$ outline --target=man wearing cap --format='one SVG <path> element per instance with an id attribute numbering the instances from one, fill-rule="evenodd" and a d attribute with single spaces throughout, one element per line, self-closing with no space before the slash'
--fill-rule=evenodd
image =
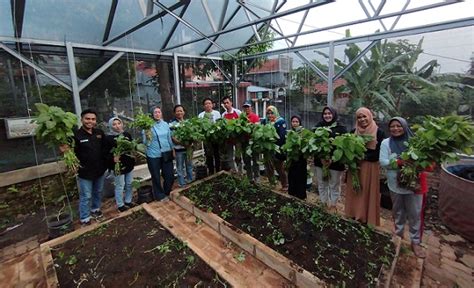
<path id="1" fill-rule="evenodd" d="M 259 176 L 258 154 L 253 152 L 250 157 L 246 152 L 247 148 L 249 144 L 249 139 L 242 141 L 243 160 L 244 162 L 247 177 L 251 180 L 258 182 Z M 252 104 L 250 100 L 246 100 L 243 105 L 243 113 L 247 116 L 249 123 L 256 124 L 260 123 L 260 119 L 257 114 L 253 113 Z"/>

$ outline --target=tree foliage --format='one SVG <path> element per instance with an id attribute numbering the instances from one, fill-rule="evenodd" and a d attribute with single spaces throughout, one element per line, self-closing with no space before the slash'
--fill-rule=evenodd
<path id="1" fill-rule="evenodd" d="M 416 44 L 411 44 L 406 40 L 398 40 L 397 42 L 379 41 L 371 48 L 369 53 L 354 64 L 343 76 L 347 82 L 346 85 L 338 87 L 335 92 L 337 93 L 344 92 L 351 94 L 351 108 L 354 110 L 362 106 L 366 106 L 387 116 L 399 115 L 401 104 L 404 99 L 409 99 L 417 103 L 421 102 L 417 93 L 423 89 L 429 88 L 433 89 L 436 86 L 429 80 L 434 68 L 438 65 L 435 60 L 431 60 L 418 69 L 414 66 L 419 56 L 423 52 L 422 48 L 423 38 Z M 355 44 L 349 44 L 345 51 L 348 61 L 352 61 L 358 56 L 361 51 L 360 47 Z M 339 68 L 343 68 L 347 65 L 339 59 L 335 59 L 336 64 Z"/>

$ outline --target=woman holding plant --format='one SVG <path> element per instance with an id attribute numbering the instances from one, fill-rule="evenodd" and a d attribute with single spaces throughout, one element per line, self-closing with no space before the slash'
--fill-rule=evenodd
<path id="1" fill-rule="evenodd" d="M 340 161 L 334 162 L 331 161 L 331 155 L 325 159 L 321 159 L 322 157 L 315 156 L 314 162 L 316 169 L 316 175 L 318 183 L 318 189 L 320 200 L 323 204 L 328 206 L 329 211 L 336 210 L 336 204 L 340 196 L 340 191 L 341 177 L 345 169 L 344 164 L 340 163 Z M 339 135 L 347 133 L 347 129 L 337 121 L 338 117 L 337 111 L 331 107 L 327 106 L 323 108 L 321 121 L 316 124 L 315 128 L 324 127 L 328 127 L 331 131 L 329 137 L 333 138 Z"/>
<path id="2" fill-rule="evenodd" d="M 288 183 L 289 181 L 288 190 L 289 194 L 303 200 L 305 200 L 307 196 L 306 193 L 307 169 L 307 160 L 303 157 L 302 153 L 298 160 L 290 162 L 288 169 Z M 300 134 L 305 128 L 301 124 L 301 118 L 295 115 L 291 117 L 291 122 L 292 130 Z"/>
<path id="3" fill-rule="evenodd" d="M 136 206 L 132 201 L 132 185 L 133 177 L 132 173 L 135 163 L 135 159 L 129 154 L 133 148 L 132 139 L 131 135 L 127 132 L 124 131 L 124 126 L 122 120 L 117 117 L 113 117 L 108 120 L 109 130 L 106 139 L 107 150 L 109 154 L 107 158 L 107 168 L 114 173 L 115 197 L 117 208 L 120 212 L 124 212 L 130 208 Z M 123 192 L 125 192 L 125 200 L 124 198 Z"/>
<path id="4" fill-rule="evenodd" d="M 276 152 L 271 162 L 266 164 L 266 170 L 267 176 L 269 180 L 272 185 L 274 184 L 274 170 L 276 169 L 279 175 L 279 179 L 281 183 L 282 189 L 284 191 L 288 191 L 288 180 L 286 172 L 284 166 L 284 162 L 286 158 L 285 154 Z M 268 106 L 266 110 L 266 119 L 264 119 L 262 124 L 273 124 L 279 137 L 275 144 L 280 147 L 284 145 L 286 140 L 286 121 L 282 118 L 278 112 L 278 109 L 274 106 Z"/>
<path id="5" fill-rule="evenodd" d="M 362 107 L 356 111 L 356 126 L 354 133 L 360 136 L 370 136 L 370 140 L 366 144 L 366 150 L 364 160 L 360 161 L 358 165 L 359 171 L 359 177 L 360 185 L 353 186 L 354 179 L 348 174 L 346 190 L 345 213 L 347 217 L 354 218 L 360 222 L 370 224 L 376 226 L 380 226 L 380 206 L 379 159 L 380 147 L 381 143 L 384 138 L 384 132 L 378 127 L 373 118 L 372 112 L 368 108 Z M 360 186 L 360 189 L 354 188 Z"/>
<path id="6" fill-rule="evenodd" d="M 193 173 L 192 159 L 191 157 L 188 159 L 186 151 L 188 147 L 183 146 L 175 137 L 172 137 L 173 143 L 175 144 L 174 149 L 176 157 L 176 164 L 178 183 L 180 187 L 184 187 L 187 183 L 191 183 L 193 180 L 192 172 Z M 180 123 L 184 121 L 185 111 L 184 107 L 178 104 L 174 107 L 174 111 L 175 117 L 170 123 L 170 128 L 172 132 L 178 127 L 179 127 Z M 186 171 L 186 182 L 185 179 L 185 169 Z"/>
<path id="7" fill-rule="evenodd" d="M 162 200 L 167 200 L 171 190 L 174 181 L 173 168 L 173 151 L 174 145 L 171 136 L 171 131 L 169 125 L 162 118 L 162 112 L 160 107 L 155 107 L 151 110 L 155 123 L 151 129 L 151 141 L 146 138 L 145 133 L 143 133 L 143 141 L 146 146 L 146 154 L 148 167 L 152 178 L 153 194 L 154 199 L 159 201 Z M 163 176 L 163 187 L 161 184 L 160 176 Z"/>
<path id="8" fill-rule="evenodd" d="M 394 117 L 389 122 L 390 137 L 382 141 L 380 153 L 380 165 L 386 168 L 387 182 L 391 194 L 393 205 L 392 211 L 395 227 L 395 234 L 403 238 L 405 224 L 408 220 L 412 250 L 418 258 L 425 258 L 426 254 L 420 246 L 423 227 L 423 213 L 422 209 L 428 188 L 427 183 L 427 176 L 425 172 L 421 172 L 418 177 L 419 185 L 419 189 L 415 190 L 411 190 L 400 187 L 397 178 L 397 174 L 399 167 L 403 166 L 403 162 L 400 158 L 401 153 L 408 149 L 407 144 L 408 139 L 412 137 L 413 133 L 409 127 L 406 120 L 400 117 Z M 396 163 L 397 167 L 391 165 L 392 161 Z"/>

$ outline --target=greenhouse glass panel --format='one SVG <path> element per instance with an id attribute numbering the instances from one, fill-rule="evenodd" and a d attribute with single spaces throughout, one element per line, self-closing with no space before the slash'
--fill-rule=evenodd
<path id="1" fill-rule="evenodd" d="M 92 44 L 101 44 L 104 31 L 110 8 L 111 1 L 105 0 L 85 0 L 81 1 L 69 0 L 44 0 L 42 1 L 29 1 L 25 7 L 25 11 L 23 29 L 23 37 L 37 39 L 61 41 L 71 41 Z"/>
<path id="2" fill-rule="evenodd" d="M 10 2 L 8 1 L 1 1 L 0 4 L 0 36 L 12 36 L 14 35 L 13 24 L 12 19 Z"/>

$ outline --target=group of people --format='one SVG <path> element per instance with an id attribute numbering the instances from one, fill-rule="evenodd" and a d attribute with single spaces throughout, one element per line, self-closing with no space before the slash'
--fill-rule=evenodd
<path id="1" fill-rule="evenodd" d="M 388 185 L 393 201 L 393 216 L 395 224 L 395 234 L 403 237 L 405 222 L 409 223 L 409 232 L 413 250 L 418 257 L 426 257 L 420 245 L 423 227 L 423 206 L 425 195 L 428 190 L 425 173 L 420 174 L 420 190 L 412 191 L 400 187 L 397 182 L 397 171 L 404 164 L 399 158 L 401 153 L 407 149 L 406 142 L 413 134 L 404 118 L 396 117 L 389 121 L 390 137 L 386 138 L 383 131 L 377 125 L 370 110 L 363 107 L 356 110 L 356 124 L 351 133 L 372 136 L 370 141 L 366 143 L 365 159 L 358 163 L 361 190 L 357 191 L 353 190 L 351 175 L 347 175 L 345 198 L 345 213 L 347 217 L 376 226 L 380 225 L 380 166 L 386 168 Z M 102 130 L 96 128 L 97 116 L 95 111 L 88 109 L 81 113 L 81 127 L 75 131 L 75 152 L 81 163 L 78 173 L 80 196 L 79 210 L 81 223 L 86 224 L 90 223 L 91 217 L 101 217 L 101 192 L 103 187 L 105 171 L 109 169 L 115 178 L 115 197 L 117 209 L 122 212 L 136 205 L 132 201 L 132 172 L 135 162 L 134 158 L 124 155 L 114 157 L 111 151 L 116 144 L 115 138 L 121 135 L 131 140 L 131 135 L 125 131 L 122 119 L 113 116 L 109 121 L 109 131 L 106 135 Z M 181 187 L 193 181 L 193 170 L 192 159 L 187 159 L 186 148 L 173 135 L 173 131 L 184 121 L 185 109 L 182 105 L 175 105 L 174 110 L 174 119 L 169 123 L 163 120 L 160 107 L 154 107 L 151 112 L 155 123 L 151 130 L 151 138 L 147 138 L 143 132 L 143 141 L 146 146 L 146 158 L 152 181 L 154 200 L 166 201 L 174 183 L 174 169 L 173 160 L 176 159 L 177 181 Z M 221 170 L 236 170 L 242 172 L 242 160 L 247 178 L 259 182 L 259 155 L 249 155 L 243 152 L 236 155 L 235 151 L 246 151 L 249 139 L 242 139 L 238 143 L 229 138 L 221 145 L 204 141 L 205 159 L 209 174 L 215 173 Z M 274 125 L 279 138 L 275 143 L 281 147 L 285 143 L 287 130 L 286 121 L 280 116 L 276 107 L 270 105 L 266 109 L 265 118 L 261 120 L 252 110 L 252 102 L 246 101 L 243 105 L 243 112 L 233 107 L 230 97 L 221 99 L 225 110 L 222 114 L 215 110 L 213 101 L 209 97 L 203 100 L 204 111 L 197 116 L 214 122 L 221 118 L 228 119 L 237 119 L 241 113 L 245 113 L 249 121 L 254 124 L 269 124 Z M 285 167 L 286 155 L 279 151 L 265 166 L 266 174 L 271 184 L 277 171 L 282 190 L 301 199 L 306 200 L 307 160 L 303 158 L 291 162 L 289 167 Z M 327 206 L 328 210 L 334 211 L 341 192 L 341 180 L 345 167 L 341 163 L 314 157 L 314 161 L 320 202 Z M 339 122 L 337 111 L 333 108 L 328 106 L 323 109 L 321 119 L 314 128 L 329 127 L 331 138 L 348 132 L 346 127 Z M 291 129 L 298 133 L 304 130 L 300 116 L 295 115 L 290 118 Z M 114 166 L 119 160 L 121 164 L 120 175 L 115 175 Z M 390 163 L 397 159 L 399 168 L 393 168 Z M 324 177 L 323 167 L 329 169 L 329 177 Z"/>

